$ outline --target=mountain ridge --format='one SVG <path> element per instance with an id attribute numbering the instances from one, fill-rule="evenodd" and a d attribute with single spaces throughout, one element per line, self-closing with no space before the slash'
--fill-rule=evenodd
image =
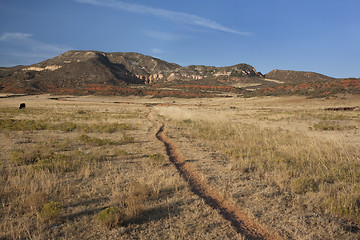
<path id="1" fill-rule="evenodd" d="M 78 50 L 72 50 L 41 62 L 26 66 L 21 65 L 9 68 L 0 67 L 0 92 L 25 93 L 31 94 L 44 93 L 99 94 L 144 94 L 153 93 L 154 88 L 146 93 L 141 89 L 156 86 L 169 86 L 173 87 L 186 86 L 186 91 L 194 91 L 189 90 L 201 85 L 201 90 L 197 89 L 197 92 L 205 92 L 206 86 L 219 86 L 211 89 L 223 90 L 235 92 L 269 93 L 280 88 L 282 93 L 286 89 L 296 89 L 298 84 L 307 84 L 313 88 L 318 88 L 327 83 L 331 84 L 339 80 L 318 73 L 301 71 L 281 70 L 275 69 L 264 75 L 248 64 L 242 63 L 230 66 L 221 67 L 198 65 L 181 66 L 175 63 L 170 63 L 154 57 L 134 52 L 109 52 Z M 354 87 L 358 92 L 359 79 L 353 79 L 347 86 Z M 176 95 L 175 91 L 170 95 Z"/>
<path id="2" fill-rule="evenodd" d="M 6 88 L 22 88 L 28 91 L 46 91 L 48 86 L 55 86 L 61 88 L 71 88 L 78 89 L 82 88 L 88 84 L 107 84 L 117 86 L 124 86 L 130 84 L 150 84 L 154 83 L 178 80 L 186 81 L 199 80 L 205 78 L 215 81 L 221 78 L 238 77 L 263 77 L 252 66 L 245 64 L 240 64 L 228 67 L 217 67 L 198 65 L 194 65 L 183 67 L 174 63 L 169 63 L 160 59 L 137 53 L 131 52 L 127 53 L 119 52 L 107 53 L 99 51 L 82 51 L 72 50 L 53 58 L 27 66 L 18 66 L 10 68 L 1 68 L 0 75 L 2 89 Z"/>

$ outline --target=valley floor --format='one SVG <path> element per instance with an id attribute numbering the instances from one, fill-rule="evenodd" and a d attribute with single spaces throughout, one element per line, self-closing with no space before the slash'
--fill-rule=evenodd
<path id="1" fill-rule="evenodd" d="M 357 96 L 329 99 L 307 99 L 303 97 L 215 98 L 189 99 L 139 97 L 63 96 L 45 95 L 0 98 L 0 153 L 1 239 L 166 239 L 246 239 L 250 238 L 271 239 L 360 239 L 360 100 Z M 157 134 L 161 131 L 171 143 L 177 154 L 172 155 Z M 193 180 L 179 172 L 182 167 L 196 177 L 196 187 Z M 356 107 L 353 111 L 329 111 L 325 108 Z M 110 208 L 117 209 L 117 214 L 104 213 Z M 215 199 L 219 206 L 208 201 L 210 196 Z M 26 103 L 26 109 L 18 109 L 20 103 Z M 177 163 L 172 159 L 176 155 L 182 159 Z M 105 220 L 99 216 L 106 214 Z"/>

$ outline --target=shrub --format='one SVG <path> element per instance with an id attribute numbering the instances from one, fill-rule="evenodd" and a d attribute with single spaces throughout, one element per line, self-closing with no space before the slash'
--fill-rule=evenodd
<path id="1" fill-rule="evenodd" d="M 81 127 L 83 131 L 88 133 L 92 132 L 101 133 L 113 133 L 122 130 L 129 130 L 133 129 L 133 127 L 127 124 L 123 123 L 100 123 L 96 124 L 86 124 Z"/>
<path id="2" fill-rule="evenodd" d="M 153 154 L 149 156 L 149 157 L 151 164 L 151 165 L 156 166 L 163 165 L 165 163 L 165 159 L 164 155 L 163 155 L 159 153 L 155 153 L 157 154 Z"/>
<path id="3" fill-rule="evenodd" d="M 125 204 L 129 215 L 133 217 L 137 217 L 141 215 L 145 208 L 145 203 L 151 195 L 151 191 L 149 187 L 145 184 L 142 184 L 138 182 L 133 182 L 129 187 L 127 196 L 125 200 Z"/>
<path id="4" fill-rule="evenodd" d="M 87 135 L 84 134 L 79 137 L 80 140 L 88 144 L 96 146 L 101 146 L 113 144 L 116 144 L 116 142 L 114 142 L 109 139 L 102 139 L 94 137 L 91 137 Z"/>
<path id="5" fill-rule="evenodd" d="M 128 154 L 128 152 L 126 150 L 122 149 L 116 149 L 115 152 L 116 155 L 119 156 L 127 156 Z"/>
<path id="6" fill-rule="evenodd" d="M 42 158 L 33 165 L 32 168 L 36 170 L 40 169 L 44 170 L 46 169 L 50 171 L 51 172 L 64 172 L 71 171 L 77 169 L 79 164 L 75 161 L 74 162 L 72 156 L 63 154 L 55 153 L 51 155 L 51 156 Z"/>
<path id="7" fill-rule="evenodd" d="M 135 138 L 131 136 L 127 135 L 123 135 L 122 139 L 120 141 L 122 144 L 133 143 L 135 142 Z"/>
<path id="8" fill-rule="evenodd" d="M 85 111 L 81 109 L 76 112 L 79 114 L 86 114 L 86 111 Z"/>
<path id="9" fill-rule="evenodd" d="M 109 229 L 111 229 L 115 227 L 123 222 L 126 216 L 125 215 L 118 207 L 108 207 L 100 212 L 98 215 L 97 219 L 100 224 L 105 227 Z"/>
<path id="10" fill-rule="evenodd" d="M 63 122 L 59 124 L 56 127 L 56 129 L 67 132 L 70 132 L 76 129 L 77 128 L 79 127 L 74 123 L 70 122 Z"/>
<path id="11" fill-rule="evenodd" d="M 62 208 L 63 210 L 63 206 L 61 203 L 52 201 L 51 202 L 44 205 L 39 214 L 39 217 L 45 222 L 55 222 L 59 219 Z"/>
<path id="12" fill-rule="evenodd" d="M 297 194 L 305 194 L 306 192 L 313 191 L 317 191 L 318 187 L 316 181 L 312 178 L 304 177 L 300 177 L 292 180 L 290 186 L 292 191 Z"/>
<path id="13" fill-rule="evenodd" d="M 13 162 L 18 165 L 22 165 L 25 164 L 27 165 L 32 164 L 36 162 L 41 158 L 41 154 L 39 150 L 37 149 L 29 150 L 25 151 L 21 149 L 15 149 L 17 150 L 13 150 L 10 154 L 10 157 Z"/>
<path id="14" fill-rule="evenodd" d="M 47 170 L 51 172 L 65 172 L 76 171 L 80 169 L 85 163 L 92 163 L 103 160 L 105 156 L 98 153 L 85 153 L 78 151 L 76 151 L 69 154 L 52 153 L 50 156 L 42 158 L 34 164 L 30 165 L 33 170 Z"/>

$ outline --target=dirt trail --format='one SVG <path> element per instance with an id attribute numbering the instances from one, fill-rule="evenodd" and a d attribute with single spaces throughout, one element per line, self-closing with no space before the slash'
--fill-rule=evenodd
<path id="1" fill-rule="evenodd" d="M 197 173 L 186 162 L 172 141 L 164 134 L 165 125 L 158 123 L 160 127 L 156 134 L 156 138 L 165 145 L 167 154 L 170 160 L 175 166 L 180 173 L 180 174 L 188 183 L 193 193 L 201 198 L 210 206 L 223 216 L 223 218 L 229 221 L 236 230 L 239 233 L 243 235 L 248 239 L 280 239 L 269 232 L 249 218 L 246 214 L 239 211 L 233 206 L 222 199 L 219 194 L 213 191 L 201 181 Z M 149 114 L 148 116 L 150 121 L 154 122 L 154 120 L 150 119 Z"/>

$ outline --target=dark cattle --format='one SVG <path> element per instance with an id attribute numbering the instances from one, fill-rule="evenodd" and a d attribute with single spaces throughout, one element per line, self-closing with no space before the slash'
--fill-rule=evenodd
<path id="1" fill-rule="evenodd" d="M 26 107 L 25 103 L 21 103 L 19 107 L 19 109 L 22 109 Z"/>

